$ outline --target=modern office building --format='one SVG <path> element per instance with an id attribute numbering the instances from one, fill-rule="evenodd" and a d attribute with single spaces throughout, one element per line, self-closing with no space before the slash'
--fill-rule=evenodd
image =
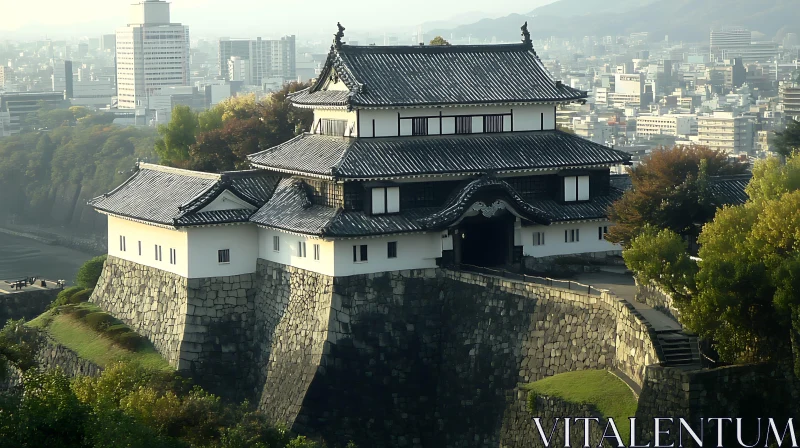
<path id="1" fill-rule="evenodd" d="M 737 117 L 731 112 L 714 111 L 713 115 L 707 116 L 702 116 L 698 118 L 698 140 L 701 145 L 707 146 L 713 149 L 721 150 L 733 155 L 752 152 L 754 147 L 754 127 L 752 121 L 746 117 Z"/>
<path id="2" fill-rule="evenodd" d="M 144 0 L 131 6 L 131 17 L 128 26 L 118 29 L 116 34 L 117 84 L 118 108 L 123 109 L 134 109 L 147 106 L 149 96 L 166 87 L 189 85 L 189 32 L 188 27 L 170 21 L 169 3 L 161 0 Z"/>
<path id="3" fill-rule="evenodd" d="M 780 105 L 786 117 L 790 117 L 796 120 L 800 120 L 800 84 L 787 82 L 780 85 Z"/>
<path id="4" fill-rule="evenodd" d="M 276 40 L 267 40 L 259 37 L 254 40 L 223 38 L 219 40 L 218 54 L 219 64 L 219 75 L 227 80 L 232 80 L 229 65 L 231 58 L 235 57 L 247 62 L 249 73 L 246 77 L 249 85 L 260 85 L 265 79 L 274 78 L 281 78 L 287 81 L 295 80 L 297 76 L 296 63 L 296 53 L 295 36 L 286 36 Z"/>
<path id="5" fill-rule="evenodd" d="M 760 62 L 775 61 L 779 54 L 779 43 L 770 41 L 764 42 L 752 42 L 751 33 L 749 30 L 741 28 L 729 28 L 727 29 L 715 30 L 711 32 L 710 41 L 710 51 L 712 60 L 729 59 L 739 57 L 745 62 Z"/>
<path id="6" fill-rule="evenodd" d="M 64 100 L 64 92 L 8 92 L 4 93 L 0 93 L 0 114 L 6 115 L 6 119 L 0 119 L 6 121 L 4 126 L 6 135 L 19 133 L 21 129 L 24 117 L 41 109 L 43 105 L 49 105 L 53 107 L 58 107 L 62 105 Z"/>
<path id="7" fill-rule="evenodd" d="M 73 65 L 71 60 L 58 60 L 53 62 L 53 73 L 51 76 L 51 85 L 53 92 L 63 92 L 66 98 L 72 98 L 73 94 L 74 79 Z"/>
<path id="8" fill-rule="evenodd" d="M 672 114 L 670 115 L 641 115 L 637 117 L 636 124 L 636 132 L 637 136 L 665 135 L 672 136 L 689 136 L 698 134 L 698 125 L 696 116 L 685 114 Z"/>

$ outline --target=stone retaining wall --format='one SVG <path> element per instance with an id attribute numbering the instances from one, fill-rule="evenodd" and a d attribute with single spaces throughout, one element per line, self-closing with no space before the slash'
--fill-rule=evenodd
<path id="1" fill-rule="evenodd" d="M 648 366 L 636 416 L 640 421 L 649 423 L 642 426 L 642 442 L 653 440 L 652 419 L 656 417 L 683 417 L 698 433 L 700 419 L 741 417 L 747 424 L 743 426 L 743 439 L 749 446 L 759 438 L 754 423 L 758 418 L 774 418 L 777 425 L 782 429 L 788 418 L 796 416 L 800 410 L 800 384 L 793 374 L 791 367 L 767 364 L 755 364 L 725 367 L 707 370 L 688 371 L 656 365 Z M 717 446 L 717 427 L 712 423 L 704 425 L 704 441 L 714 441 L 705 445 Z M 736 440 L 736 430 L 725 430 L 724 446 L 740 446 Z M 674 436 L 678 433 L 678 422 L 662 425 Z M 678 440 L 674 437 L 666 437 L 661 445 L 667 445 Z M 684 431 L 684 446 L 695 446 L 685 442 L 690 439 Z"/>
<path id="2" fill-rule="evenodd" d="M 607 294 L 599 297 L 540 285 L 527 284 L 482 275 L 437 269 L 413 270 L 335 278 L 259 259 L 255 275 L 186 280 L 165 272 L 110 257 L 91 300 L 149 338 L 172 365 L 188 372 L 207 388 L 228 397 L 253 399 L 273 421 L 282 422 L 300 432 L 320 435 L 334 445 L 353 440 L 360 446 L 403 447 L 498 447 L 506 410 L 516 402 L 518 385 L 567 371 L 617 367 L 641 384 L 645 365 L 659 361 L 650 329 L 627 303 Z"/>
<path id="3" fill-rule="evenodd" d="M 680 313 L 675 305 L 673 298 L 656 284 L 652 282 L 643 282 L 636 278 L 636 290 L 635 299 L 639 302 L 644 303 L 654 308 L 671 317 L 675 320 L 679 322 Z"/>
<path id="4" fill-rule="evenodd" d="M 545 445 L 532 419 L 533 415 L 540 418 L 541 426 L 548 438 L 555 425 L 555 430 L 552 437 L 549 441 L 549 446 L 553 447 L 576 446 L 584 446 L 585 436 L 585 429 L 582 421 L 576 424 L 573 419 L 570 425 L 570 443 L 566 444 L 564 418 L 572 419 L 584 417 L 597 418 L 598 422 L 591 422 L 589 432 L 590 446 L 595 447 L 602 437 L 602 433 L 607 421 L 594 406 L 587 404 L 580 404 L 566 401 L 560 398 L 541 395 L 534 395 L 533 399 L 534 413 L 529 409 L 529 391 L 519 389 L 516 400 L 507 407 L 503 420 L 501 431 L 501 448 L 520 448 L 541 447 Z"/>
<path id="5" fill-rule="evenodd" d="M 29 320 L 34 318 L 44 312 L 49 304 L 54 301 L 61 289 L 48 289 L 46 290 L 39 290 L 23 291 L 6 294 L 0 294 L 0 328 L 10 319 L 14 320 L 23 319 Z"/>
<path id="6" fill-rule="evenodd" d="M 187 314 L 187 279 L 171 273 L 111 256 L 108 256 L 100 277 L 89 301 L 122 321 L 137 333 L 148 338 L 163 357 L 175 368 L 179 365 L 181 345 L 184 340 L 184 330 Z"/>
<path id="7" fill-rule="evenodd" d="M 60 369 L 64 372 L 66 376 L 72 378 L 80 376 L 98 376 L 102 373 L 103 368 L 92 362 L 81 358 L 72 350 L 54 341 L 42 333 L 39 349 L 35 357 L 35 360 L 40 370 L 47 370 Z M 23 372 L 10 364 L 8 370 L 8 375 L 5 381 L 0 384 L 0 390 L 10 389 L 18 386 L 22 384 Z"/>

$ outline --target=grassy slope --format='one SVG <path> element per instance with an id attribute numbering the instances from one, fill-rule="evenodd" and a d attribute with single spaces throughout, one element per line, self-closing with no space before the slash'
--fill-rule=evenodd
<path id="1" fill-rule="evenodd" d="M 49 311 L 30 321 L 28 325 L 44 329 L 59 343 L 73 350 L 81 357 L 102 366 L 118 361 L 122 361 L 134 363 L 149 369 L 167 371 L 173 370 L 154 348 L 149 344 L 135 352 L 129 351 L 119 347 L 87 326 L 68 315 L 59 315 Z M 102 311 L 92 304 L 85 303 L 79 306 L 94 311 Z"/>
<path id="2" fill-rule="evenodd" d="M 628 417 L 634 417 L 637 409 L 637 399 L 627 384 L 611 373 L 605 370 L 585 370 L 581 371 L 569 372 L 542 379 L 525 387 L 537 394 L 560 398 L 566 401 L 578 403 L 589 403 L 594 405 L 604 417 L 610 417 L 614 419 L 623 441 L 629 440 L 630 429 Z"/>

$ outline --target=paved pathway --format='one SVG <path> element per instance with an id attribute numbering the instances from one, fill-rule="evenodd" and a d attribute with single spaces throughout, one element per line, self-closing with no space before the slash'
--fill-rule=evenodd
<path id="1" fill-rule="evenodd" d="M 575 277 L 572 280 L 595 287 L 599 289 L 605 289 L 610 291 L 620 298 L 625 300 L 633 306 L 653 327 L 656 332 L 664 332 L 680 330 L 682 329 L 681 325 L 670 317 L 646 304 L 635 301 L 636 288 L 634 280 L 632 275 L 625 272 L 625 268 L 619 268 L 609 267 L 600 272 L 579 274 Z"/>

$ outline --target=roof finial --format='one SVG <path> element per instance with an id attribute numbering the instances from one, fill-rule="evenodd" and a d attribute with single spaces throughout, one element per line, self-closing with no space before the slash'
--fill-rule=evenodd
<path id="1" fill-rule="evenodd" d="M 528 30 L 528 22 L 526 21 L 521 28 L 522 32 L 522 38 L 523 36 L 522 42 L 527 45 L 532 47 L 532 42 L 531 38 L 530 33 Z"/>
<path id="2" fill-rule="evenodd" d="M 340 22 L 337 22 L 338 32 L 333 36 L 335 36 L 334 41 L 334 45 L 336 49 L 340 49 L 343 43 L 342 40 L 343 36 L 344 38 L 344 33 L 345 29 L 341 24 Z"/>

